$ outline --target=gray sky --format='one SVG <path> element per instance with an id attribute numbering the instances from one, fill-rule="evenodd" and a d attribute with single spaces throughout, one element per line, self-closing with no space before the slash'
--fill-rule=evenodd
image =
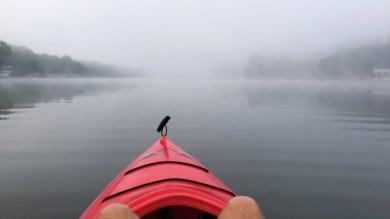
<path id="1" fill-rule="evenodd" d="M 45 53 L 57 55 L 69 55 L 76 59 L 94 60 L 102 62 L 143 69 L 162 75 L 203 75 L 214 71 L 222 66 L 243 66 L 253 52 L 264 55 L 301 57 L 320 51 L 330 51 L 338 47 L 352 43 L 364 43 L 387 39 L 390 35 L 390 0 L 235 0 L 78 0 L 0 0 L 0 39 L 15 45 L 24 45 L 39 53 Z"/>

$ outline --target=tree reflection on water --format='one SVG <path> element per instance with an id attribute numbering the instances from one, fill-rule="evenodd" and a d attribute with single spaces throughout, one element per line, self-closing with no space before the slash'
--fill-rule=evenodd
<path id="1" fill-rule="evenodd" d="M 325 109 L 334 110 L 339 113 L 354 113 L 369 116 L 377 116 L 390 117 L 390 83 L 386 82 L 335 82 L 324 83 L 320 82 L 309 83 L 305 82 L 294 82 L 288 83 L 284 82 L 271 85 L 263 84 L 252 85 L 244 89 L 244 92 L 247 97 L 249 105 L 253 107 L 270 106 L 306 106 L 317 109 L 323 110 Z"/>
<path id="2" fill-rule="evenodd" d="M 5 120 L 9 119 L 8 115 L 17 112 L 17 109 L 34 108 L 36 103 L 41 103 L 62 102 L 71 103 L 76 96 L 97 95 L 104 93 L 116 91 L 123 88 L 116 83 L 108 82 L 108 83 L 101 80 L 87 80 L 65 79 L 60 80 L 40 79 L 8 79 L 6 80 L 0 81 L 0 120 Z"/>

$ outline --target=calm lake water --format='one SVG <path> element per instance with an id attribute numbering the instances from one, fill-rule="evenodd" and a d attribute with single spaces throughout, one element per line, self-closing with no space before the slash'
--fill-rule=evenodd
<path id="1" fill-rule="evenodd" d="M 390 82 L 260 81 L 220 80 L 185 80 L 127 79 L 123 80 L 71 79 L 56 80 L 48 79 L 7 79 L 0 82 L 0 218 L 77 218 L 119 171 L 158 139 L 160 135 L 155 130 L 161 119 L 167 115 L 171 116 L 168 135 L 175 143 L 197 158 L 237 194 L 251 196 L 258 201 L 267 218 L 389 218 L 390 192 Z"/>

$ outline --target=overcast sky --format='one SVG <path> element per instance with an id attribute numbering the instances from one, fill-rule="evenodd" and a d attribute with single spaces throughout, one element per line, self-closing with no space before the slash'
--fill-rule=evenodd
<path id="1" fill-rule="evenodd" d="M 57 55 L 69 55 L 76 59 L 94 60 L 102 62 L 143 69 L 160 75 L 191 75 L 211 73 L 221 66 L 239 66 L 245 64 L 252 53 L 274 56 L 289 56 L 300 57 L 320 51 L 327 51 L 351 43 L 363 43 L 388 39 L 390 35 L 390 0 L 228 0 L 36 0 L 0 0 L 0 40 L 16 45 L 24 45 L 39 53 L 45 53 Z"/>

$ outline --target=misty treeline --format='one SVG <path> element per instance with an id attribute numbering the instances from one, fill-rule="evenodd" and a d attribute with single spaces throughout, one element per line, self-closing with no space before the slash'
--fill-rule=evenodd
<path id="1" fill-rule="evenodd" d="M 103 64 L 97 62 L 77 61 L 73 60 L 71 56 L 66 55 L 61 57 L 55 55 L 41 54 L 36 54 L 31 49 L 21 46 L 15 46 L 7 44 L 6 42 L 0 41 L 0 66 L 12 66 L 12 70 L 11 77 L 24 77 L 28 76 L 37 77 L 129 77 L 138 75 L 140 73 L 135 70 L 124 69 L 114 66 Z"/>
<path id="2" fill-rule="evenodd" d="M 370 78 L 374 77 L 373 70 L 375 68 L 390 68 L 390 39 L 388 42 L 383 44 L 369 45 L 362 46 L 357 48 L 349 49 L 345 49 L 324 58 L 319 61 L 318 65 L 320 73 L 328 77 L 334 78 L 338 78 L 342 76 L 346 73 L 352 74 L 356 77 L 365 78 Z"/>
<path id="3" fill-rule="evenodd" d="M 264 57 L 257 54 L 252 55 L 248 63 L 244 68 L 244 75 L 248 78 L 259 78 L 263 79 L 272 78 L 312 78 L 339 79 L 349 77 L 364 79 L 374 78 L 373 69 L 378 68 L 390 68 L 390 39 L 386 43 L 362 46 L 355 48 L 347 49 L 343 49 L 333 54 L 315 60 L 301 61 L 297 61 L 288 58 L 275 60 L 272 61 Z"/>

